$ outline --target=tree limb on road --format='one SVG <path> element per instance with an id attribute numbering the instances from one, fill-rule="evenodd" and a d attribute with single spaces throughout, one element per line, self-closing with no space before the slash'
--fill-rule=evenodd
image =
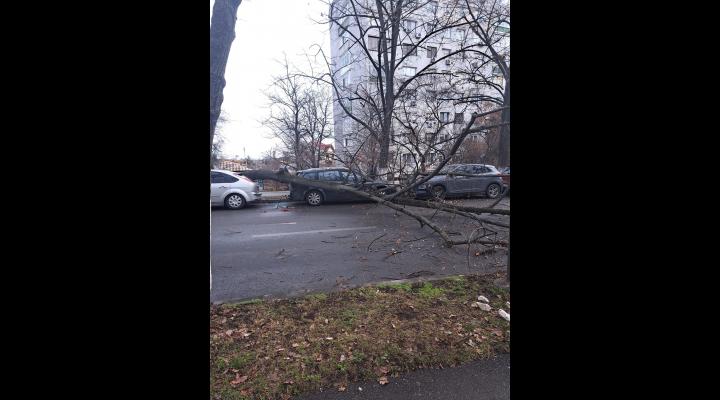
<path id="1" fill-rule="evenodd" d="M 510 210 L 504 209 L 488 208 L 474 207 L 470 206 L 452 205 L 414 199 L 404 198 L 403 197 L 392 200 L 396 203 L 419 207 L 441 209 L 449 209 L 479 214 L 487 213 L 485 214 L 511 215 Z"/>
<path id="2" fill-rule="evenodd" d="M 275 172 L 266 170 L 255 170 L 253 171 L 246 171 L 242 174 L 252 179 L 271 179 L 286 183 L 292 183 L 310 185 L 327 190 L 344 192 L 348 192 L 373 201 L 386 206 L 409 216 L 417 220 L 421 226 L 426 225 L 440 235 L 447 247 L 451 247 L 452 240 L 441 228 L 423 216 L 410 211 L 405 208 L 384 199 L 375 195 L 340 184 L 334 184 L 311 180 L 296 176 L 291 175 L 284 171 Z"/>
<path id="3" fill-rule="evenodd" d="M 292 175 L 283 170 L 276 172 L 265 170 L 254 170 L 250 171 L 246 171 L 242 174 L 252 179 L 271 179 L 286 183 L 292 183 L 304 185 L 310 185 L 327 190 L 344 192 L 348 192 L 386 206 L 409 216 L 417 220 L 421 226 L 426 225 L 432 229 L 443 239 L 445 246 L 450 247 L 457 244 L 466 244 L 468 241 L 453 241 L 445 231 L 437 225 L 425 217 L 397 204 L 378 196 L 345 185 L 329 183 L 307 179 L 297 176 Z M 491 209 L 463 206 L 435 205 L 431 203 L 410 199 L 400 198 L 395 200 L 397 203 L 422 207 L 461 211 L 476 213 L 489 213 L 505 215 L 510 215 L 510 210 Z M 503 244 L 503 242 L 483 241 L 473 241 L 474 243 L 495 244 Z M 483 221 L 491 223 L 498 224 L 493 221 Z"/>

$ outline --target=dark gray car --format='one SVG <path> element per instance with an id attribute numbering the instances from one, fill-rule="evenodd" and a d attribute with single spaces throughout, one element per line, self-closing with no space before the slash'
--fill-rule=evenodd
<path id="1" fill-rule="evenodd" d="M 327 183 L 332 183 L 343 184 L 358 189 L 375 193 L 379 195 L 389 194 L 395 191 L 396 187 L 380 181 L 367 181 L 362 179 L 359 175 L 352 172 L 347 168 L 335 167 L 328 168 L 316 168 L 299 171 L 297 175 L 306 179 L 313 180 L 318 180 Z M 310 185 L 302 185 L 290 183 L 290 200 L 301 201 L 305 201 L 312 206 L 317 206 L 325 202 L 334 202 L 361 201 L 366 199 L 357 195 L 344 191 L 328 190 Z"/>
<path id="2" fill-rule="evenodd" d="M 456 164 L 446 166 L 434 177 L 424 184 L 420 185 L 416 190 L 416 197 L 420 198 L 433 196 L 439 198 L 447 196 L 459 196 L 484 195 L 490 198 L 496 198 L 501 194 L 504 189 L 503 181 L 498 170 L 493 165 L 479 164 Z"/>

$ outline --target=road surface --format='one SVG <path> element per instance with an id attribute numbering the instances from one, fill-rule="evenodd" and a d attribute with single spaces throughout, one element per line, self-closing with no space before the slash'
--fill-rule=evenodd
<path id="1" fill-rule="evenodd" d="M 475 256 L 475 252 L 486 248 L 477 244 L 471 248 L 468 267 L 468 251 L 466 246 L 457 246 L 450 249 L 442 247 L 438 237 L 429 227 L 421 228 L 416 220 L 388 208 L 370 203 L 325 204 L 318 207 L 310 207 L 303 203 L 278 202 L 251 205 L 245 209 L 234 211 L 217 208 L 212 209 L 212 279 L 211 302 L 222 302 L 244 300 L 254 298 L 296 296 L 312 292 L 329 291 L 367 283 L 418 276 L 432 276 L 492 272 L 504 268 L 506 257 L 504 249 L 485 255 Z M 461 238 L 470 233 L 474 227 L 460 225 L 447 214 L 439 212 L 433 219 L 456 233 L 455 237 Z M 464 200 L 476 206 L 488 205 L 491 201 L 484 199 Z M 433 210 L 412 208 L 429 217 L 433 215 Z M 502 228 L 492 227 L 500 232 L 498 238 L 505 239 L 507 234 Z"/>

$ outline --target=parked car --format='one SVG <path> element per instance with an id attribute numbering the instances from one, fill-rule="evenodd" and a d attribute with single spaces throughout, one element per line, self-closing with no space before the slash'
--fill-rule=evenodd
<path id="1" fill-rule="evenodd" d="M 316 168 L 298 171 L 297 175 L 306 179 L 319 181 L 329 183 L 334 183 L 346 185 L 354 188 L 370 192 L 374 192 L 381 195 L 393 193 L 397 188 L 393 185 L 379 181 L 367 181 L 361 178 L 359 174 L 352 172 L 349 168 L 333 167 Z M 290 183 L 289 187 L 290 191 L 289 199 L 297 201 L 305 201 L 311 206 L 318 206 L 323 203 L 328 202 L 336 202 L 357 201 L 366 200 L 365 198 L 348 192 L 333 190 L 328 190 L 310 185 L 302 185 Z"/>
<path id="2" fill-rule="evenodd" d="M 509 197 L 510 193 L 510 167 L 505 167 L 500 170 L 501 176 L 503 182 L 506 187 L 507 194 Z"/>
<path id="3" fill-rule="evenodd" d="M 455 164 L 446 166 L 438 174 L 425 183 L 416 188 L 416 197 L 420 198 L 432 196 L 438 198 L 442 198 L 448 196 L 471 195 L 484 195 L 490 198 L 497 198 L 505 188 L 499 171 L 493 165 L 479 164 Z M 476 176 L 464 176 L 464 174 L 474 175 Z"/>
<path id="4" fill-rule="evenodd" d="M 248 204 L 260 199 L 261 195 L 258 185 L 250 179 L 244 176 L 238 175 L 231 171 L 223 170 L 211 170 L 210 174 L 211 180 L 211 205 L 223 206 L 229 209 L 239 209 L 243 208 Z"/>

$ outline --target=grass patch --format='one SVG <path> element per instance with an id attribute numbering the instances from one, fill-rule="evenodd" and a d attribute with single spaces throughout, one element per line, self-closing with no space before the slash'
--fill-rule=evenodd
<path id="1" fill-rule="evenodd" d="M 252 353 L 241 353 L 231 358 L 228 364 L 230 368 L 239 369 L 243 369 L 253 361 L 256 356 Z"/>
<path id="2" fill-rule="evenodd" d="M 239 306 L 253 304 L 257 304 L 262 303 L 263 300 L 258 298 L 254 298 L 254 299 L 247 300 L 235 303 L 230 304 L 229 306 Z"/>
<path id="3" fill-rule="evenodd" d="M 318 301 L 325 301 L 327 298 L 327 294 L 323 293 L 315 293 L 317 294 L 313 294 L 306 296 L 306 298 L 311 300 Z"/>
<path id="4" fill-rule="evenodd" d="M 346 386 L 349 382 L 376 379 L 384 375 L 392 380 L 397 374 L 423 367 L 456 365 L 474 359 L 509 350 L 509 323 L 498 316 L 497 310 L 510 300 L 509 291 L 493 287 L 492 278 L 469 276 L 414 284 L 405 283 L 375 287 L 367 287 L 327 294 L 319 293 L 296 299 L 275 300 L 247 303 L 241 307 L 234 305 L 211 306 L 210 349 L 212 399 L 285 399 L 296 394 Z M 470 307 L 471 300 L 479 294 L 487 295 L 493 308 L 492 313 Z"/>
<path id="5" fill-rule="evenodd" d="M 418 294 L 423 297 L 427 299 L 432 299 L 440 297 L 443 293 L 443 289 L 438 287 L 434 287 L 432 283 L 428 282 L 424 282 L 424 283 L 420 288 L 419 286 Z"/>
<path id="6" fill-rule="evenodd" d="M 412 286 L 408 283 L 401 283 L 397 284 L 390 284 L 380 285 L 379 287 L 380 289 L 384 289 L 384 291 L 400 291 L 409 292 L 412 290 Z"/>

